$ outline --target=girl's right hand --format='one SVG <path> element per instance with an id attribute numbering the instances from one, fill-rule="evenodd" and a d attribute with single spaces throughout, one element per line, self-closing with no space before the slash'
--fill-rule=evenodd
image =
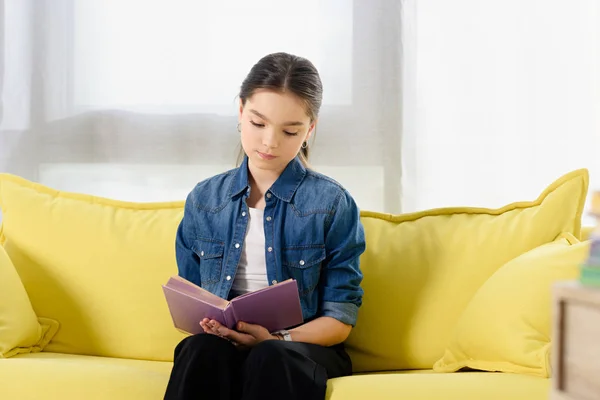
<path id="1" fill-rule="evenodd" d="M 205 333 L 210 334 L 224 338 L 224 336 L 219 333 L 218 330 L 218 326 L 208 318 L 204 318 L 204 319 L 200 321 L 200 325 L 204 331 Z"/>

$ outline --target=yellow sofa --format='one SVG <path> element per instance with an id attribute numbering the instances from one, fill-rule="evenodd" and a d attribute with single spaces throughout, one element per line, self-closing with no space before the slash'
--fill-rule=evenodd
<path id="1" fill-rule="evenodd" d="M 549 391 L 550 285 L 555 280 L 576 278 L 579 265 L 587 251 L 580 223 L 588 187 L 588 171 L 581 169 L 562 176 L 545 189 L 537 199 L 513 203 L 498 209 L 472 208 L 447 208 L 402 215 L 393 215 L 364 211 L 361 216 L 366 230 L 367 249 L 362 258 L 365 295 L 357 325 L 346 343 L 354 364 L 354 376 L 329 380 L 328 399 L 498 399 L 525 400 L 546 399 Z M 183 213 L 183 202 L 157 203 L 132 203 L 58 191 L 9 174 L 0 174 L 0 209 L 3 217 L 0 243 L 0 399 L 161 399 L 172 367 L 173 348 L 185 336 L 174 328 L 160 287 L 175 272 L 174 233 Z"/>

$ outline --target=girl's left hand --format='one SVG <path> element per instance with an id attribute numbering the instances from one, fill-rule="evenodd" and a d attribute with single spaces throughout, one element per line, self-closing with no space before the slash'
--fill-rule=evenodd
<path id="1" fill-rule="evenodd" d="M 210 320 L 208 321 L 202 321 L 201 324 L 205 330 L 208 328 L 215 334 L 231 341 L 237 346 L 251 347 L 265 340 L 278 340 L 278 338 L 270 334 L 268 330 L 262 326 L 241 322 L 239 322 L 235 330 L 230 329 L 222 325 L 217 320 Z"/>

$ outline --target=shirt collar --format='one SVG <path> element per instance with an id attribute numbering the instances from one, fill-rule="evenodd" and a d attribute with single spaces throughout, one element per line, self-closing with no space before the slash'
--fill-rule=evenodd
<path id="1" fill-rule="evenodd" d="M 285 169 L 274 183 L 269 190 L 273 195 L 286 202 L 290 202 L 298 187 L 306 175 L 306 170 L 298 156 L 289 162 Z M 234 173 L 233 180 L 230 192 L 231 197 L 235 197 L 249 188 L 248 169 L 248 157 L 245 155 L 241 165 Z"/>

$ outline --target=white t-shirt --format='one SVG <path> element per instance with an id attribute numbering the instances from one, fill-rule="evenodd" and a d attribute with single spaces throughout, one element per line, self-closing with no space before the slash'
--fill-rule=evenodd
<path id="1" fill-rule="evenodd" d="M 255 291 L 268 286 L 265 249 L 264 222 L 264 210 L 249 208 L 249 222 L 241 254 L 240 260 L 231 290 L 231 297 L 238 296 L 250 292 Z"/>

